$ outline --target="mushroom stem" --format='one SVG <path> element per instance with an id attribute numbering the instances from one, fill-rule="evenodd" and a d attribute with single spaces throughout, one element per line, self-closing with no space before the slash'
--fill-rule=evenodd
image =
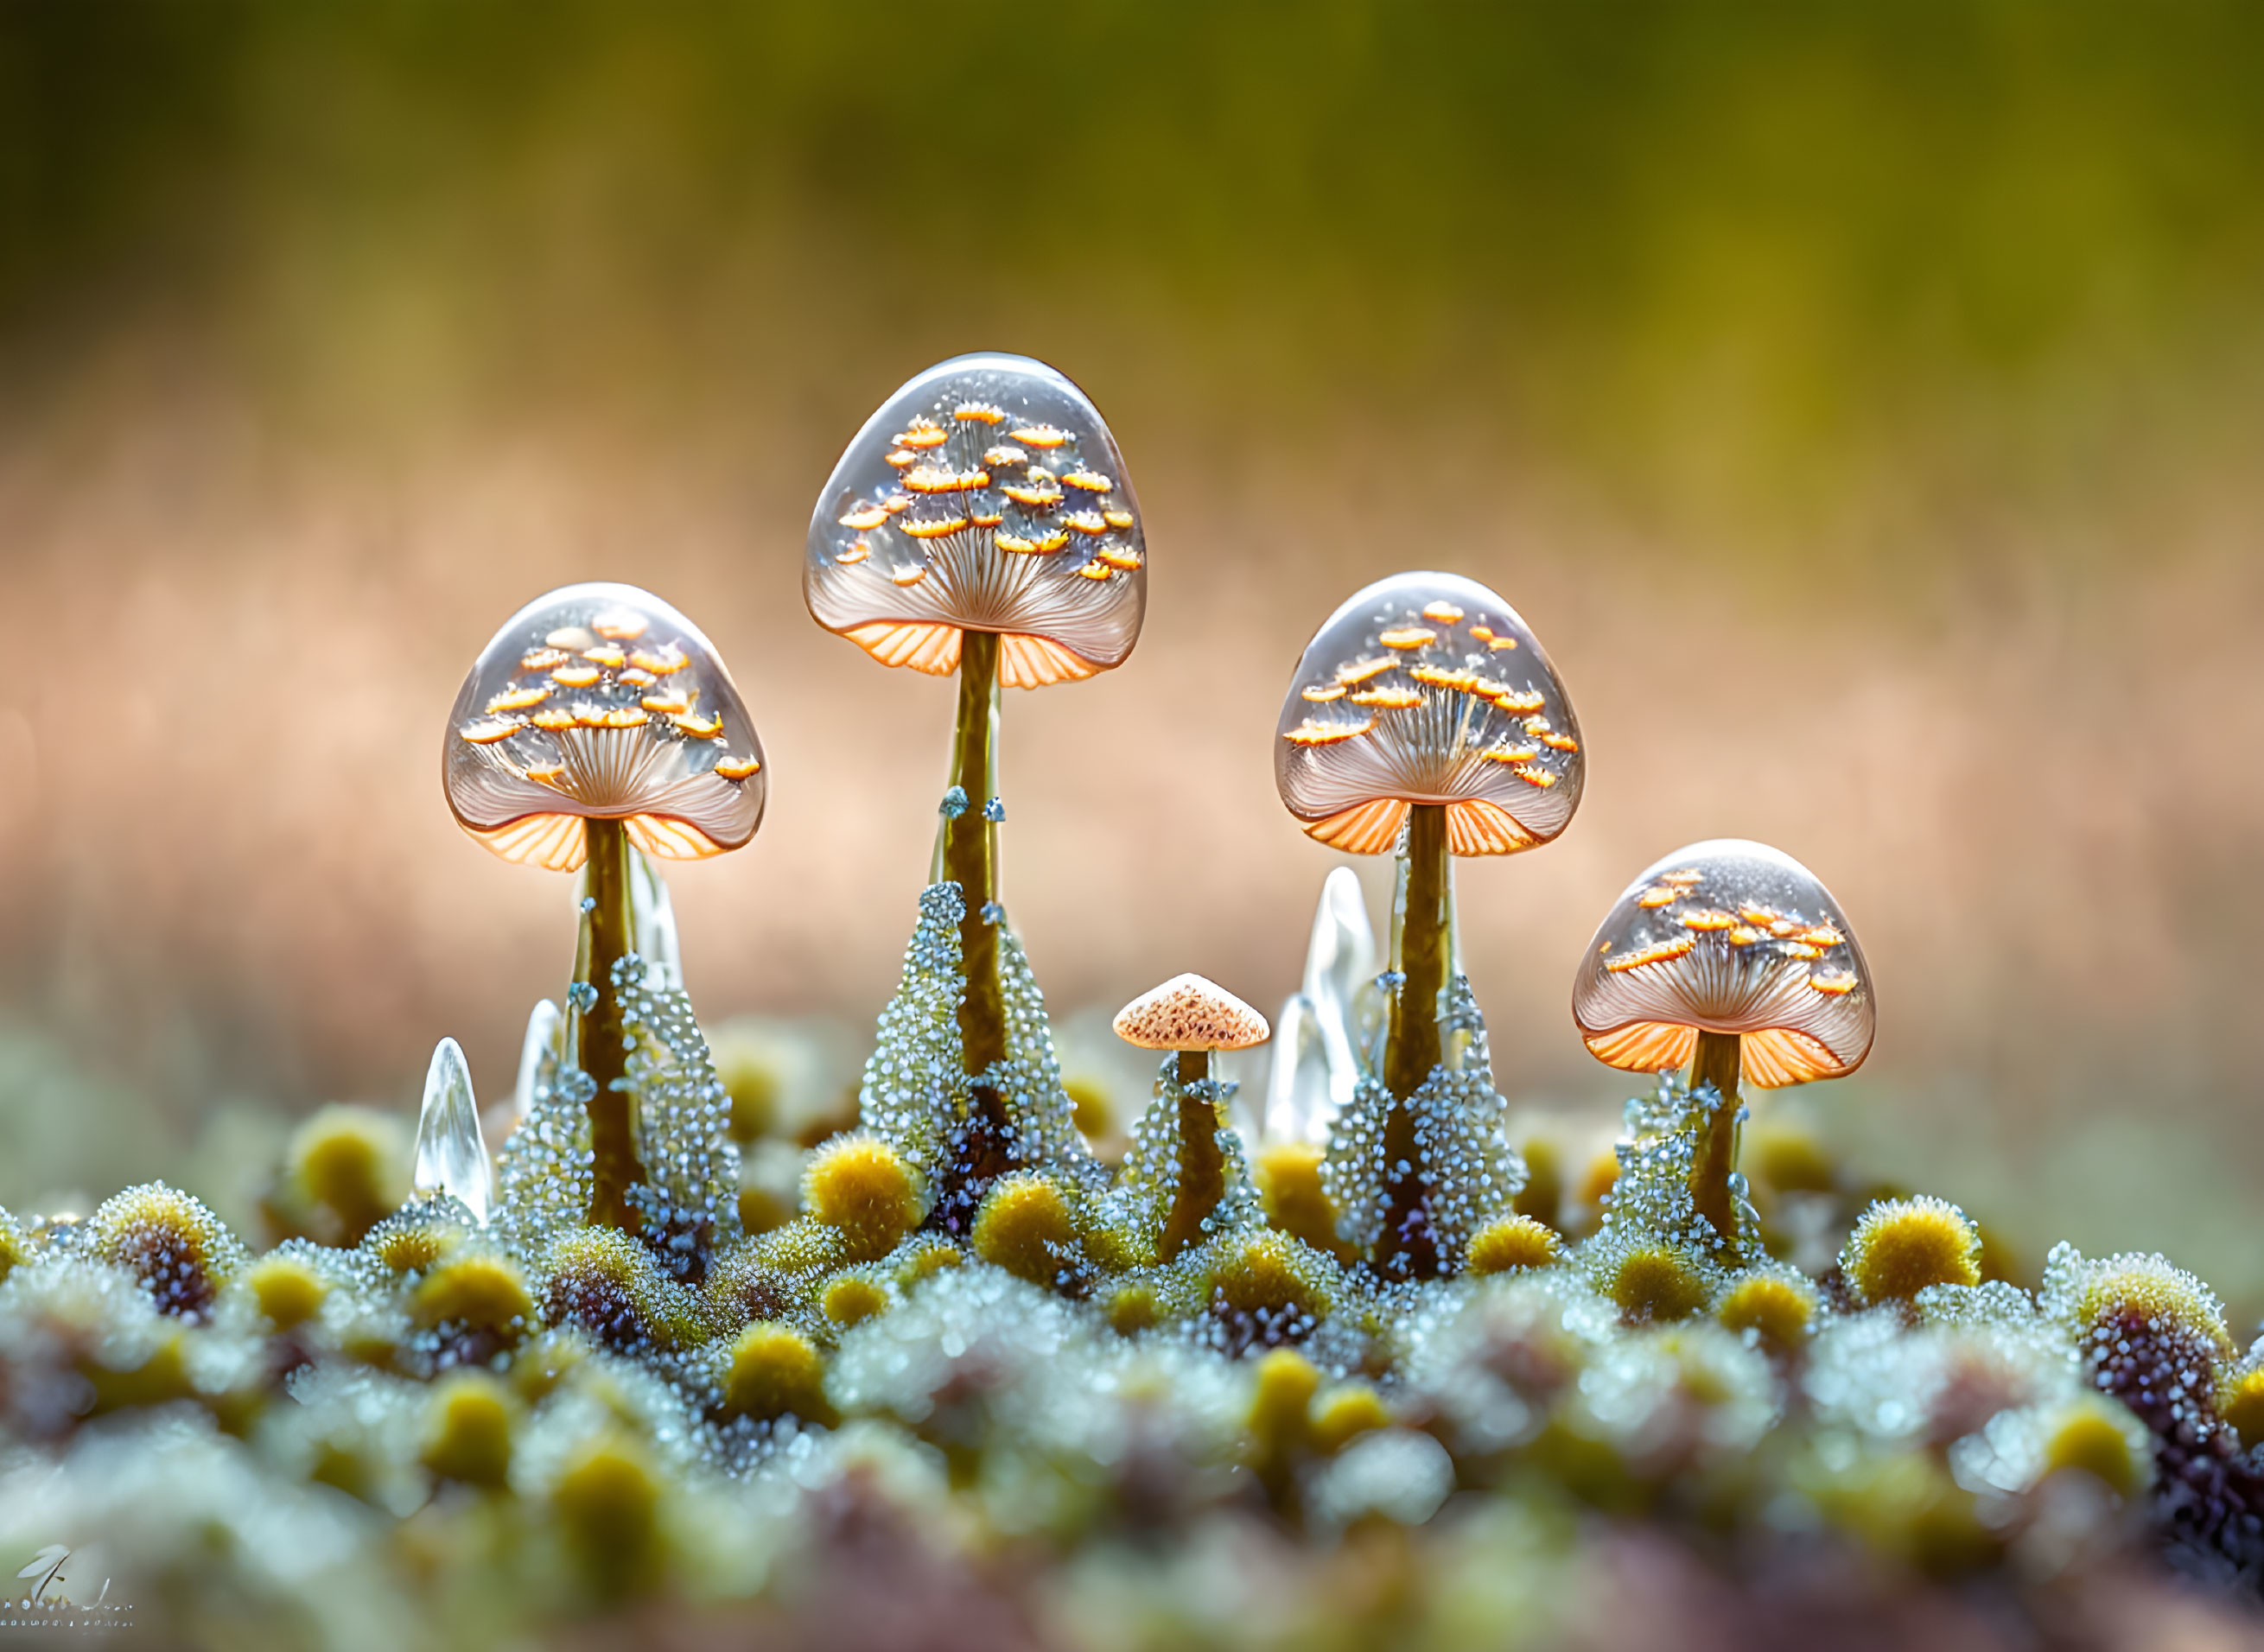
<path id="1" fill-rule="evenodd" d="M 997 830 L 985 806 L 993 795 L 998 714 L 998 672 L 1001 639 L 998 634 L 969 630 L 962 638 L 951 784 L 963 791 L 968 806 L 942 822 L 941 877 L 959 885 L 966 905 L 961 925 L 965 989 L 958 1011 L 965 1069 L 979 1076 L 1005 1056 L 1004 1012 L 998 967 L 998 928 L 989 909 L 997 902 Z"/>
<path id="2" fill-rule="evenodd" d="M 1404 1099 L 1413 1095 L 1443 1059 L 1438 1018 L 1452 962 L 1452 896 L 1445 807 L 1440 805 L 1413 804 L 1400 849 L 1399 897 L 1395 902 L 1392 968 L 1402 978 L 1392 997 L 1382 1077 L 1395 1097 Z"/>
<path id="3" fill-rule="evenodd" d="M 592 1188 L 588 1218 L 591 1222 L 635 1233 L 642 1223 L 627 1195 L 644 1177 L 635 1150 L 629 1094 L 626 1087 L 628 1050 L 620 997 L 614 982 L 614 965 L 635 950 L 630 898 L 630 845 L 623 821 L 590 817 L 584 822 L 587 848 L 587 894 L 592 903 L 584 929 L 585 942 L 577 957 L 575 980 L 595 989 L 596 998 L 579 1021 L 578 1062 L 596 1087 L 586 1105 L 591 1128 Z"/>
<path id="4" fill-rule="evenodd" d="M 1740 1036 L 1700 1029 L 1690 1077 L 1692 1089 L 1711 1084 L 1718 1092 L 1719 1101 L 1702 1128 L 1695 1147 L 1689 1183 L 1696 1211 L 1714 1228 L 1723 1245 L 1734 1252 L 1737 1243 L 1735 1203 L 1730 1179 L 1735 1169 L 1739 1135 L 1741 1052 Z"/>
<path id="5" fill-rule="evenodd" d="M 1210 1076 L 1208 1052 L 1189 1049 L 1177 1054 L 1176 1077 L 1179 1090 L 1179 1112 L 1180 1139 L 1176 1192 L 1157 1249 L 1157 1261 L 1168 1262 L 1187 1246 L 1201 1241 L 1203 1223 L 1217 1207 L 1225 1192 L 1224 1159 L 1218 1142 L 1218 1110 L 1215 1099 L 1188 1094 L 1192 1086 L 1207 1082 Z"/>
<path id="6" fill-rule="evenodd" d="M 1386 1119 L 1383 1153 L 1387 1171 L 1387 1210 L 1375 1261 L 1386 1271 L 1402 1277 L 1436 1277 L 1440 1264 L 1423 1201 L 1419 1172 L 1423 1155 L 1406 1103 L 1444 1060 L 1438 1018 L 1452 960 L 1452 889 L 1446 807 L 1415 803 L 1400 848 L 1398 900 L 1395 901 L 1392 968 L 1401 978 L 1390 1001 L 1382 1079 L 1396 1101 Z"/>

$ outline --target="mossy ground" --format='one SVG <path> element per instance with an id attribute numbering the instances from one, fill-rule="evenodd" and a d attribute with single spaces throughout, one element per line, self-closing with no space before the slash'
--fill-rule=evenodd
<path id="1" fill-rule="evenodd" d="M 2206 1287 L 2158 1257 L 2051 1255 L 2039 1290 L 1985 1278 L 1973 1224 L 1938 1200 L 1876 1203 L 1813 1145 L 1757 1154 L 1734 1246 L 1694 1217 L 1687 1177 L 1703 1100 L 1671 1083 L 1630 1104 L 1610 1172 L 1523 1177 L 1505 1160 L 1469 1200 L 1456 1277 L 1403 1281 L 1371 1272 L 1316 1152 L 1223 1143 L 1227 1185 L 1194 1227 L 1173 1193 L 1182 1102 L 1168 1067 L 1120 1169 L 1084 1150 L 1018 948 L 1009 947 L 1005 1119 L 973 1133 L 952 1040 L 948 899 L 932 899 L 867 1076 L 860 1125 L 803 1147 L 729 1101 L 682 1004 L 654 994 L 639 1082 L 665 1086 L 659 1159 L 673 1166 L 637 1236 L 575 1219 L 586 1174 L 573 1073 L 553 1073 L 505 1154 L 491 1221 L 429 1196 L 361 1221 L 376 1130 L 332 1113 L 278 1172 L 292 1213 L 263 1255 L 172 1188 L 128 1189 L 84 1221 L 0 1218 L 0 1544 L 83 1546 L 156 1617 L 192 1641 L 475 1646 L 552 1634 L 592 1612 L 869 1644 L 1019 1646 L 1636 1644 L 1647 1611 L 1701 1612 L 1726 1635 L 1796 1620 L 1822 1635 L 1950 1621 L 1987 1638 L 2007 1612 L 2043 1627 L 2091 1610 L 2104 1590 L 2167 1624 L 2182 1607 L 2148 1580 L 2169 1569 L 2253 1601 L 2264 1562 L 2264 1386 Z M 800 1166 L 776 1222 L 748 1231 L 734 1177 L 775 1144 Z M 977 1185 L 954 1155 L 977 1136 L 1005 1155 Z M 1799 1243 L 1762 1214 L 1801 1203 Z M 1810 1272 L 1783 1257 L 1831 1238 Z"/>

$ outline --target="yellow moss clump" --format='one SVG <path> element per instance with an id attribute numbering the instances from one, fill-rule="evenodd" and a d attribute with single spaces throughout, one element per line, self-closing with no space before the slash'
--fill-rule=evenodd
<path id="1" fill-rule="evenodd" d="M 725 1358 L 721 1382 L 725 1413 L 767 1420 L 791 1414 L 809 1421 L 831 1424 L 836 1415 L 824 1394 L 824 1366 L 821 1357 L 808 1340 L 790 1327 L 773 1322 L 759 1322 L 746 1328 L 730 1345 Z"/>
<path id="2" fill-rule="evenodd" d="M 397 1276 L 416 1273 L 433 1267 L 456 1243 L 456 1235 L 441 1228 L 411 1223 L 387 1228 L 370 1236 L 369 1251 L 382 1266 Z"/>
<path id="3" fill-rule="evenodd" d="M 1114 1135 L 1115 1128 L 1114 1109 L 1105 1086 L 1091 1077 L 1080 1075 L 1065 1077 L 1063 1088 L 1071 1105 L 1075 1126 L 1089 1144 L 1106 1141 Z"/>
<path id="4" fill-rule="evenodd" d="M 1063 1270 L 1077 1245 L 1077 1232 L 1069 1206 L 1058 1185 L 1034 1172 L 1019 1172 L 998 1179 L 981 1204 L 972 1231 L 972 1246 L 978 1257 L 1033 1283 L 1052 1285 Z"/>
<path id="5" fill-rule="evenodd" d="M 1323 1148 L 1316 1144 L 1284 1142 L 1261 1148 L 1252 1170 L 1269 1224 L 1341 1262 L 1351 1260 L 1352 1250 L 1337 1235 L 1339 1213 L 1326 1193 L 1322 1182 Z"/>
<path id="6" fill-rule="evenodd" d="M 2086 1399 L 2068 1406 L 2055 1422 L 2044 1448 L 2046 1474 L 2072 1469 L 2089 1473 L 2119 1496 L 2127 1497 L 2140 1488 L 2152 1472 L 2143 1438 L 2134 1441 L 2131 1430 L 2120 1413 L 2103 1402 Z"/>
<path id="7" fill-rule="evenodd" d="M 404 1131 L 393 1115 L 352 1105 L 332 1105 L 318 1110 L 298 1127 L 287 1145 L 281 1203 L 286 1221 L 322 1243 L 351 1247 L 406 1199 L 410 1191 L 410 1150 Z"/>
<path id="8" fill-rule="evenodd" d="M 512 1459 L 515 1402 L 510 1389 L 497 1377 L 481 1371 L 459 1371 L 435 1382 L 428 1402 L 419 1461 L 432 1473 L 444 1478 L 487 1488 L 505 1486 Z"/>
<path id="9" fill-rule="evenodd" d="M 543 1256 L 540 1270 L 543 1317 L 551 1324 L 575 1323 L 614 1348 L 631 1351 L 675 1348 L 701 1341 L 707 1330 L 694 1298 L 664 1275 L 642 1245 L 612 1228 L 594 1226 L 571 1229 L 554 1240 Z"/>
<path id="10" fill-rule="evenodd" d="M 896 1278 L 900 1287 L 907 1290 L 937 1273 L 963 1265 L 965 1258 L 958 1248 L 946 1241 L 940 1239 L 914 1247 L 899 1263 Z"/>
<path id="11" fill-rule="evenodd" d="M 1543 1267 L 1556 1261 L 1561 1250 L 1561 1239 L 1553 1230 L 1532 1215 L 1516 1214 L 1481 1228 L 1469 1241 L 1464 1267 L 1466 1272 L 1481 1277 Z"/>
<path id="12" fill-rule="evenodd" d="M 803 1177 L 803 1207 L 816 1221 L 838 1230 L 843 1235 L 851 1259 L 867 1262 L 886 1254 L 916 1227 L 925 1211 L 919 1181 L 908 1163 L 889 1145 L 869 1134 L 853 1134 L 831 1141 L 812 1154 Z"/>
<path id="13" fill-rule="evenodd" d="M 1688 1259 L 1665 1245 L 1635 1247 L 1619 1257 L 1603 1281 L 1606 1294 L 1619 1307 L 1623 1318 L 1630 1323 L 1663 1322 L 1687 1318 L 1702 1310 L 1710 1294 L 1704 1279 Z"/>
<path id="14" fill-rule="evenodd" d="M 1162 1306 L 1154 1289 L 1146 1284 L 1136 1284 L 1120 1287 L 1108 1297 L 1105 1311 L 1111 1326 L 1121 1335 L 1130 1336 L 1156 1326 L 1162 1319 Z"/>
<path id="15" fill-rule="evenodd" d="M 1332 1455 L 1361 1435 L 1390 1426 L 1391 1417 L 1376 1389 L 1364 1381 L 1353 1381 L 1332 1389 L 1318 1399 L 1311 1414 L 1311 1436 L 1316 1450 Z"/>
<path id="16" fill-rule="evenodd" d="M 413 1317 L 422 1327 L 453 1322 L 497 1331 L 523 1328 L 532 1320 L 533 1306 L 523 1276 L 516 1264 L 497 1255 L 470 1255 L 450 1258 L 433 1268 L 417 1287 L 412 1299 Z"/>
<path id="17" fill-rule="evenodd" d="M 2073 1318 L 2084 1327 L 2096 1327 L 2111 1320 L 2145 1322 L 2154 1338 L 2183 1344 L 2195 1360 L 2206 1368 L 2208 1384 L 2214 1388 L 2217 1371 L 2237 1356 L 2220 1302 L 2198 1279 L 2155 1256 L 2122 1255 L 2088 1265 L 2073 1302 Z"/>
<path id="18" fill-rule="evenodd" d="M 860 1323 L 885 1311 L 889 1301 L 887 1290 L 879 1282 L 863 1274 L 849 1273 L 838 1276 L 826 1287 L 821 1299 L 821 1308 L 826 1318 L 835 1324 L 845 1327 Z"/>
<path id="19" fill-rule="evenodd" d="M 1806 1127 L 1785 1119 L 1774 1119 L 1748 1125 L 1741 1146 L 1741 1160 L 1755 1185 L 1780 1193 L 1830 1192 L 1838 1183 L 1838 1168 L 1820 1141 Z"/>
<path id="20" fill-rule="evenodd" d="M 204 1315 L 243 1260 L 239 1245 L 200 1201 L 161 1182 L 127 1189 L 104 1202 L 87 1222 L 89 1249 L 98 1260 L 121 1267 L 140 1280 L 163 1312 L 191 1317 Z"/>
<path id="21" fill-rule="evenodd" d="M 2264 1366 L 2252 1366 L 2226 1379 L 2218 1395 L 2219 1416 L 2237 1431 L 2243 1447 L 2252 1449 L 2264 1442 Z"/>
<path id="22" fill-rule="evenodd" d="M 1512 1212 L 1552 1228 L 1559 1221 L 1564 1190 L 1562 1154 L 1556 1140 L 1545 1134 L 1529 1134 L 1518 1144 L 1527 1170 L 1527 1184 L 1512 1199 Z"/>
<path id="23" fill-rule="evenodd" d="M 0 1281 L 4 1281 L 14 1267 L 30 1259 L 31 1250 L 29 1242 L 17 1221 L 4 1207 L 0 1207 Z"/>
<path id="24" fill-rule="evenodd" d="M 330 1283 L 304 1261 L 288 1254 L 272 1253 L 251 1264 L 243 1278 L 260 1312 L 277 1330 L 287 1330 L 308 1320 L 320 1311 L 330 1291 Z"/>
<path id="25" fill-rule="evenodd" d="M 1859 1220 L 1841 1253 L 1840 1266 L 1855 1299 L 1863 1303 L 1910 1302 L 1920 1291 L 1935 1285 L 1972 1286 L 1980 1282 L 1980 1238 L 1972 1222 L 1960 1208 L 1937 1198 L 1919 1197 L 1873 1202 Z"/>
<path id="26" fill-rule="evenodd" d="M 1742 1279 L 1725 1292 L 1716 1307 L 1716 1316 L 1726 1329 L 1741 1333 L 1751 1330 L 1764 1347 L 1781 1352 L 1806 1343 L 1812 1330 L 1818 1305 L 1817 1293 L 1807 1283 L 1772 1273 L 1756 1273 Z"/>
<path id="27" fill-rule="evenodd" d="M 1330 1311 L 1334 1295 L 1328 1259 L 1288 1235 L 1269 1230 L 1223 1248 L 1206 1272 L 1210 1312 L 1228 1327 L 1230 1345 L 1238 1350 L 1253 1341 L 1268 1343 L 1297 1340 Z"/>
<path id="28" fill-rule="evenodd" d="M 1292 1350 L 1276 1349 L 1258 1360 L 1247 1427 L 1262 1449 L 1275 1450 L 1304 1441 L 1310 1406 L 1320 1385 L 1320 1375 L 1311 1363 Z"/>
<path id="29" fill-rule="evenodd" d="M 551 1504 L 577 1573 L 600 1598 L 611 1598 L 643 1590 L 657 1583 L 663 1566 L 658 1516 L 660 1484 L 642 1447 L 624 1436 L 606 1434 L 579 1446 L 552 1488 Z"/>
<path id="30" fill-rule="evenodd" d="M 1568 1219 L 1574 1214 L 1568 1212 L 1567 1231 L 1577 1226 L 1583 1231 L 1593 1230 L 1607 1204 L 1621 1170 L 1615 1151 L 1608 1146 L 1597 1153 L 1590 1161 L 1575 1188 L 1574 1200 L 1579 1219 L 1576 1223 Z"/>

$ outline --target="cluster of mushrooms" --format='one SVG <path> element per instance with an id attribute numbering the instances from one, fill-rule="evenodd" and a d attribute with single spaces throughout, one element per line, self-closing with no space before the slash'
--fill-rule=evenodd
<path id="1" fill-rule="evenodd" d="M 1005 1084 L 1009 1012 L 1002 986 L 997 747 L 1001 689 L 1072 683 L 1124 663 L 1143 622 L 1148 558 L 1140 511 L 1117 445 L 1092 402 L 1064 375 L 1025 357 L 984 354 L 947 360 L 908 381 L 857 432 L 821 492 L 809 527 L 802 589 L 813 617 L 883 663 L 958 677 L 957 714 L 933 877 L 957 888 L 961 993 L 956 1012 L 968 1098 L 937 1208 L 967 1211 L 1017 1163 Z M 1570 824 L 1583 791 L 1586 752 L 1566 689 L 1525 620 L 1488 587 L 1454 574 L 1409 571 L 1358 591 L 1323 622 L 1295 665 L 1276 733 L 1275 774 L 1281 800 L 1313 838 L 1346 852 L 1397 858 L 1389 967 L 1366 988 L 1381 1010 L 1351 1053 L 1358 1081 L 1310 1112 L 1365 1116 L 1331 1146 L 1330 1184 L 1354 1257 L 1387 1280 L 1456 1272 L 1471 1229 L 1449 1212 L 1465 1163 L 1440 1146 L 1459 1130 L 1499 1157 L 1498 1118 L 1472 1118 L 1462 1072 L 1476 1023 L 1455 946 L 1453 857 L 1517 853 L 1550 843 Z M 760 825 L 769 777 L 746 705 L 713 645 L 687 618 L 647 591 L 585 583 L 548 593 L 509 619 L 478 658 L 452 710 L 442 764 L 447 801 L 462 828 L 506 859 L 584 875 L 579 944 L 566 1014 L 536 1032 L 588 1080 L 592 1222 L 636 1231 L 641 1166 L 620 996 L 642 982 L 640 906 L 666 900 L 649 861 L 709 857 L 744 845 Z M 1709 1107 L 1690 1189 L 1727 1262 L 1738 1260 L 1739 1089 L 1843 1076 L 1862 1062 L 1873 1038 L 1872 983 L 1852 929 L 1825 886 L 1795 859 L 1757 843 L 1721 839 L 1681 848 L 1646 870 L 1612 907 L 1579 964 L 1571 1001 L 1580 1033 L 1598 1060 L 1636 1072 L 1682 1069 Z M 1213 982 L 1185 975 L 1126 1010 L 1116 1030 L 1134 1044 L 1177 1053 L 1183 1086 L 1207 1083 L 1207 1052 L 1265 1042 L 1265 1018 Z M 471 1111 L 467 1085 L 454 1129 L 432 1128 L 424 1181 L 484 1205 L 484 1173 L 445 1165 Z M 1213 1140 L 1215 1085 L 1190 1114 L 1184 1142 Z"/>

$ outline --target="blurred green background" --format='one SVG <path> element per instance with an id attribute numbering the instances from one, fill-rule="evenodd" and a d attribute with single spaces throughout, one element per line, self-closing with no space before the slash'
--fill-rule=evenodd
<path id="1" fill-rule="evenodd" d="M 1499 587 L 1546 639 L 1581 712 L 1593 766 L 1581 817 L 1545 852 L 1462 869 L 1466 949 L 1513 1101 L 1604 1120 L 1628 1084 L 1584 1056 L 1564 1008 L 1573 959 L 1617 888 L 1676 843 L 1724 832 L 1775 840 L 1832 883 L 1870 949 L 1883 1009 L 1871 1066 L 1806 1105 L 1882 1170 L 1965 1199 L 2021 1245 L 2163 1246 L 2264 1312 L 2264 1088 L 2249 1040 L 2264 905 L 2264 11 L 2247 4 L 1064 4 L 1020 13 L 831 5 L 15 3 L 0 11 L 0 616 L 18 650 L 0 704 L 0 1201 L 38 1209 L 161 1170 L 219 1193 L 287 1116 L 339 1097 L 410 1109 L 434 1039 L 463 1039 L 483 1098 L 506 1089 L 525 1010 L 571 962 L 565 880 L 502 866 L 453 830 L 432 763 L 455 684 L 497 622 L 547 585 L 601 576 L 649 584 L 722 645 L 772 750 L 773 815 L 750 850 L 674 878 L 692 989 L 705 1014 L 807 1017 L 849 1053 L 892 986 L 941 781 L 950 694 L 816 632 L 798 598 L 800 542 L 815 489 L 867 411 L 918 367 L 971 347 L 1027 351 L 1070 372 L 1108 412 L 1141 491 L 1154 560 L 1148 634 L 1123 670 L 1008 706 L 1006 894 L 1057 1011 L 1102 1010 L 1185 967 L 1269 1004 L 1292 988 L 1328 853 L 1302 838 L 1271 793 L 1266 743 L 1297 648 L 1341 595 L 1394 567 L 1449 566 Z"/>

